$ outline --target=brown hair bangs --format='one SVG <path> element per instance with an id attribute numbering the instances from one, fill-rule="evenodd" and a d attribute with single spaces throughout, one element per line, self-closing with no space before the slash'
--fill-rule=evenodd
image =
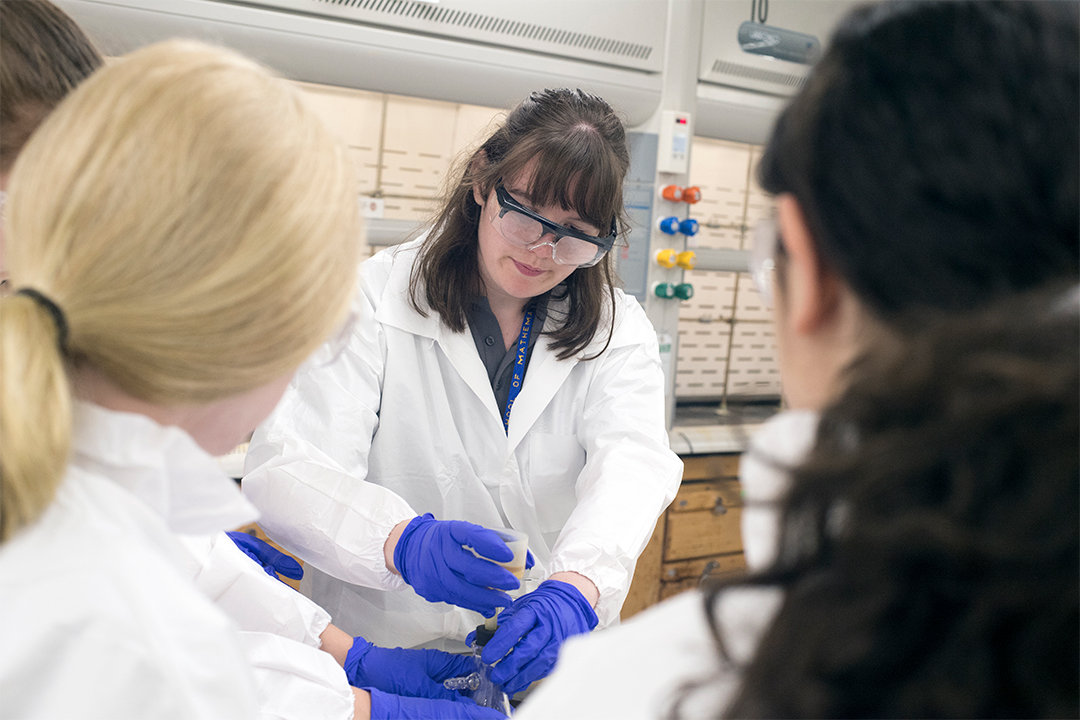
<path id="1" fill-rule="evenodd" d="M 500 182 L 507 182 L 521 173 L 532 164 L 532 177 L 527 189 L 530 200 L 536 206 L 558 205 L 562 209 L 578 213 L 582 219 L 595 227 L 600 235 L 608 235 L 613 221 L 623 221 L 622 179 L 625 170 L 594 128 L 578 125 L 570 133 L 555 137 L 547 134 L 525 138 L 508 151 L 501 160 L 482 164 L 472 179 L 486 195 Z"/>
<path id="2" fill-rule="evenodd" d="M 419 314 L 433 309 L 453 332 L 464 332 L 470 307 L 481 294 L 477 253 L 477 231 L 481 211 L 473 196 L 474 185 L 487 195 L 501 182 L 514 178 L 527 168 L 533 172 L 527 191 L 537 206 L 556 205 L 575 212 L 605 236 L 614 221 L 621 232 L 628 226 L 623 209 L 622 182 L 630 162 L 623 125 L 609 105 L 599 98 L 578 90 L 560 89 L 534 93 L 508 114 L 505 123 L 463 164 L 458 182 L 452 186 L 412 269 L 410 303 Z M 552 291 L 554 298 L 567 300 L 565 313 L 549 308 L 555 327 L 544 331 L 560 360 L 575 356 L 592 342 L 603 319 L 614 325 L 614 267 L 609 253 L 595 266 L 576 269 L 563 284 Z M 605 304 L 611 311 L 605 319 Z"/>

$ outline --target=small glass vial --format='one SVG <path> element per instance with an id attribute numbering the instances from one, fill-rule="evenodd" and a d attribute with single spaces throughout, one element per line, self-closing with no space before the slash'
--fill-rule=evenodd
<path id="1" fill-rule="evenodd" d="M 507 694 L 503 692 L 501 687 L 491 682 L 490 677 L 491 666 L 482 662 L 481 655 L 484 647 L 494 634 L 494 630 L 489 630 L 482 624 L 477 627 L 475 639 L 472 647 L 477 679 L 475 688 L 470 692 L 470 698 L 478 705 L 495 709 L 509 716 L 512 711 Z"/>

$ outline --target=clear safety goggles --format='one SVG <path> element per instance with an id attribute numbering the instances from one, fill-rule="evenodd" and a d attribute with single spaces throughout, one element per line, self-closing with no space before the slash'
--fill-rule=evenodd
<path id="1" fill-rule="evenodd" d="M 775 218 L 769 218 L 759 221 L 755 226 L 748 268 L 764 306 L 769 309 L 773 308 L 773 294 L 774 276 L 776 267 L 775 256 L 779 239 L 777 225 Z"/>
<path id="2" fill-rule="evenodd" d="M 492 217 L 492 223 L 501 235 L 512 244 L 532 250 L 549 244 L 552 249 L 552 260 L 558 264 L 580 267 L 588 267 L 596 264 L 614 245 L 617 235 L 617 224 L 613 217 L 609 235 L 605 237 L 594 236 L 551 221 L 523 206 L 500 184 L 496 189 L 496 196 L 500 206 L 498 213 Z M 551 240 L 545 240 L 549 235 Z"/>

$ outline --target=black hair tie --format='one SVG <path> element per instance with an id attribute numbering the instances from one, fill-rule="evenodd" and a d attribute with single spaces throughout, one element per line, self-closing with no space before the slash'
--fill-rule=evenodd
<path id="1" fill-rule="evenodd" d="M 49 298 L 37 290 L 30 288 L 21 288 L 14 294 L 28 296 L 37 303 L 49 313 L 53 319 L 57 329 L 58 342 L 58 346 L 62 355 L 66 354 L 69 329 L 66 319 L 61 309 Z"/>

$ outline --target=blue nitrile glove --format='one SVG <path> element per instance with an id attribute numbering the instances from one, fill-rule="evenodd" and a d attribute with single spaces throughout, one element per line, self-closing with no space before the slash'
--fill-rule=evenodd
<path id="1" fill-rule="evenodd" d="M 591 606 L 579 590 L 571 584 L 549 579 L 540 584 L 537 589 L 520 597 L 499 616 L 499 627 L 484 648 L 481 658 L 484 663 L 495 664 L 490 675 L 492 682 L 501 686 L 508 695 L 512 695 L 549 674 L 554 666 L 560 646 L 570 636 L 589 632 L 597 625 L 598 619 Z"/>
<path id="2" fill-rule="evenodd" d="M 407 697 L 389 694 L 374 688 L 361 688 L 370 692 L 371 700 L 370 720 L 505 720 L 506 716 L 497 710 L 476 705 L 471 699 L 463 698 L 456 701 Z"/>
<path id="3" fill-rule="evenodd" d="M 503 590 L 517 589 L 521 583 L 509 571 L 486 559 L 477 557 L 462 546 L 469 546 L 485 557 L 505 563 L 513 558 L 513 552 L 494 531 L 463 521 L 438 521 L 429 513 L 415 518 L 406 526 L 395 547 L 393 561 L 401 576 L 422 597 L 431 602 L 446 602 L 476 611 L 487 617 L 492 616 L 497 608 L 511 606 L 511 598 Z"/>
<path id="4" fill-rule="evenodd" d="M 345 658 L 344 669 L 351 685 L 355 687 L 373 687 L 388 693 L 436 699 L 457 700 L 463 698 L 458 692 L 446 689 L 442 684 L 443 680 L 469 674 L 475 670 L 475 662 L 471 656 L 453 654 L 435 650 L 388 648 L 375 646 L 361 637 L 356 637 Z"/>
<path id="5" fill-rule="evenodd" d="M 276 572 L 295 581 L 303 577 L 303 568 L 295 559 L 281 552 L 262 540 L 248 533 L 239 531 L 232 531 L 225 533 L 231 538 L 238 548 L 260 565 L 271 576 L 277 578 Z"/>

